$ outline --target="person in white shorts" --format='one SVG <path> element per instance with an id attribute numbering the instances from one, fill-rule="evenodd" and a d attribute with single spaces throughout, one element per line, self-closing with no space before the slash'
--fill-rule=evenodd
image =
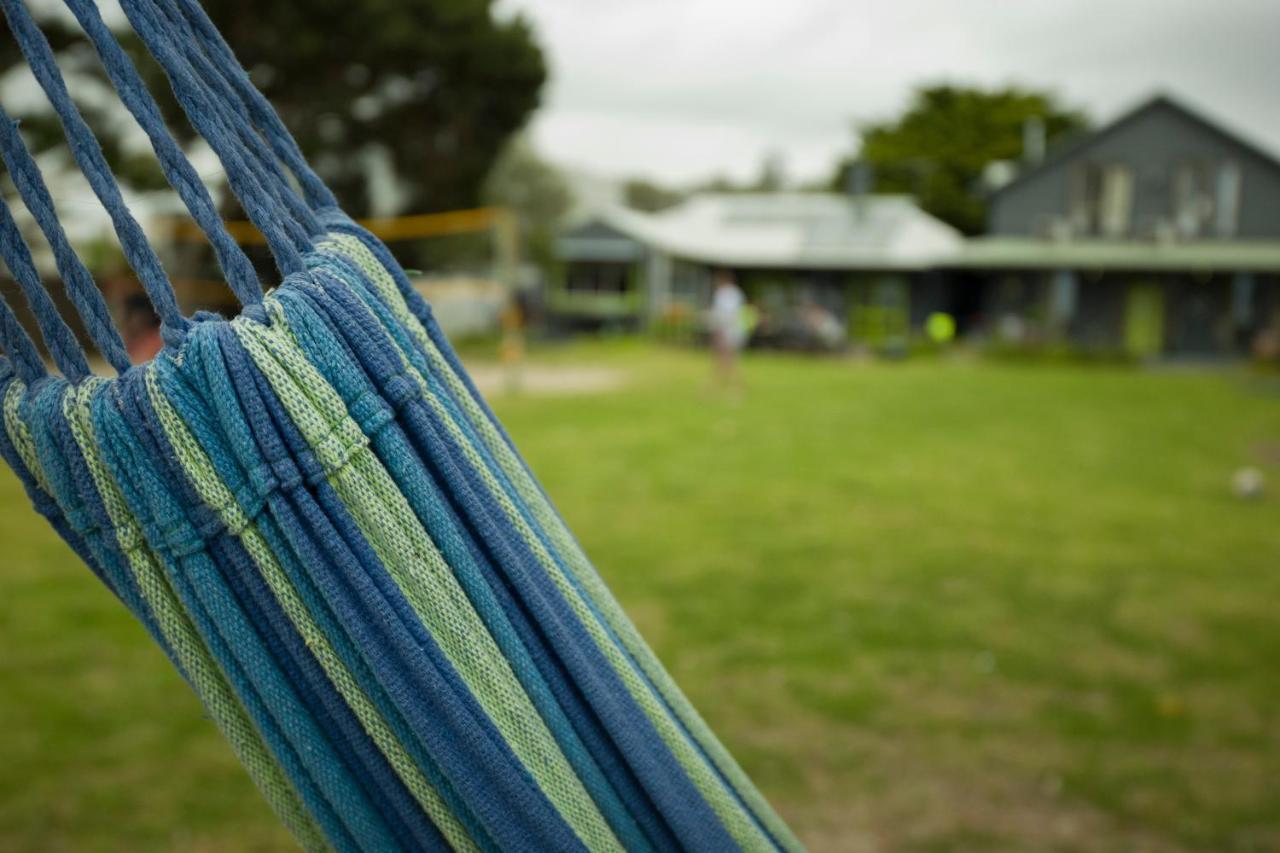
<path id="1" fill-rule="evenodd" d="M 748 334 L 744 320 L 745 296 L 728 271 L 719 271 L 715 277 L 715 285 L 709 317 L 709 324 L 719 380 L 724 387 L 737 390 L 740 385 L 737 364 L 739 352 L 745 344 Z"/>

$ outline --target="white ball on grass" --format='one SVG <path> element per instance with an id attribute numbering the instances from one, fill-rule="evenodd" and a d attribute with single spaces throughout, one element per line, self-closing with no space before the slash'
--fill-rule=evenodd
<path id="1" fill-rule="evenodd" d="M 1232 489 L 1237 498 L 1246 500 L 1259 499 L 1262 495 L 1265 484 L 1265 479 L 1262 471 L 1255 467 L 1242 467 L 1235 472 L 1232 478 Z"/>

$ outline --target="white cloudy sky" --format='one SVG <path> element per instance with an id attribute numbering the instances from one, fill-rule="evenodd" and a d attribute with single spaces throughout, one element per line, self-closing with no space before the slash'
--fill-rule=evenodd
<path id="1" fill-rule="evenodd" d="M 670 182 L 688 182 L 721 173 L 740 178 L 756 174 L 767 151 L 779 152 L 791 177 L 802 179 L 825 174 L 838 154 L 850 147 L 854 122 L 891 116 L 903 106 L 914 84 L 943 80 L 992 85 L 1011 82 L 1050 89 L 1097 121 L 1108 119 L 1158 89 L 1178 95 L 1272 151 L 1280 151 L 1280 0 L 802 0 L 502 0 L 504 8 L 521 10 L 531 19 L 549 56 L 553 76 L 543 109 L 533 123 L 533 138 L 546 155 L 563 165 L 607 176 L 639 174 Z"/>

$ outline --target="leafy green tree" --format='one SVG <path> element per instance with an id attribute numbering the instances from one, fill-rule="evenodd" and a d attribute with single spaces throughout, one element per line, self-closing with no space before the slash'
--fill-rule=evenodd
<path id="1" fill-rule="evenodd" d="M 832 181 L 833 189 L 845 190 L 853 162 L 861 161 L 872 167 L 876 192 L 913 194 L 925 210 L 969 234 L 980 232 L 985 226 L 986 204 L 979 184 L 984 167 L 996 160 L 1018 160 L 1023 154 L 1023 128 L 1028 119 L 1037 118 L 1042 121 L 1049 142 L 1085 127 L 1088 122 L 1080 112 L 1064 107 L 1050 94 L 1014 88 L 993 90 L 946 85 L 918 88 L 904 114 L 890 121 L 865 123 L 859 127 L 861 144 L 858 154 L 840 162 Z"/>
<path id="2" fill-rule="evenodd" d="M 560 225 L 572 202 L 571 193 L 563 177 L 555 167 L 542 158 L 522 134 L 513 139 L 499 156 L 484 185 L 482 196 L 485 203 L 507 208 L 513 212 L 519 224 L 522 240 L 532 260 L 545 267 L 554 263 L 554 240 Z"/>
<path id="3" fill-rule="evenodd" d="M 106 98 L 78 98 L 77 102 L 84 118 L 99 140 L 102 148 L 116 175 L 122 182 L 136 190 L 162 189 L 168 186 L 158 165 L 149 151 L 127 146 L 120 133 L 118 119 L 124 108 Z M 31 10 L 37 17 L 72 91 L 76 92 L 81 81 L 95 77 L 107 86 L 92 49 L 73 22 L 67 18 L 40 14 L 48 6 L 36 6 Z M 35 153 L 66 144 L 61 125 L 51 109 L 39 98 L 29 99 L 40 106 L 11 110 L 12 116 L 20 121 L 24 140 Z M 26 63 L 15 39 L 6 30 L 0 40 L 0 75 Z M 33 78 L 29 83 L 34 91 L 39 91 Z"/>
<path id="4" fill-rule="evenodd" d="M 646 179 L 636 178 L 625 181 L 623 187 L 624 201 L 627 207 L 646 212 L 659 212 L 677 204 L 685 198 L 682 193 Z"/>
<path id="5" fill-rule="evenodd" d="M 522 126 L 538 105 L 547 73 L 544 57 L 525 18 L 495 16 L 495 0 L 312 0 L 306 3 L 264 3 L 259 0 L 206 0 L 205 6 L 239 56 L 348 211 L 358 214 L 368 211 L 367 157 L 384 150 L 395 175 L 401 210 L 413 212 L 462 208 L 477 204 L 485 177 L 510 136 Z"/>
<path id="6" fill-rule="evenodd" d="M 264 3 L 259 0 L 204 0 L 205 8 L 297 138 L 304 152 L 334 189 L 346 209 L 357 216 L 369 213 L 371 163 L 378 158 L 391 166 L 400 211 L 415 212 L 452 209 L 478 204 L 484 179 L 505 143 L 538 106 L 547 71 L 542 52 L 525 18 L 495 14 L 495 0 L 361 0 L 312 0 L 306 3 Z M 154 185 L 158 173 L 146 169 L 119 146 L 118 117 L 123 111 L 112 97 L 77 99 L 121 177 Z M 106 84 L 92 51 L 74 25 L 48 14 L 41 23 L 66 70 L 95 75 Z M 190 141 L 192 132 L 170 98 L 160 70 L 143 56 L 131 32 L 122 38 L 139 63 L 178 135 Z M 63 142 L 49 116 L 24 115 L 24 132 L 36 150 Z M 0 39 L 0 74 L 23 61 L 11 38 Z"/>

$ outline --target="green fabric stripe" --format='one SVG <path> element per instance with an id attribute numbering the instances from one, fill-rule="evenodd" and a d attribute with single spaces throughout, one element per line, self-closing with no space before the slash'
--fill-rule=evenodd
<path id="1" fill-rule="evenodd" d="M 703 749 L 765 825 L 784 846 L 798 851 L 802 846 L 703 721 L 646 644 L 528 472 L 408 308 L 390 276 L 358 238 L 334 234 L 322 247 L 337 251 L 356 263 L 375 285 L 381 297 L 428 355 L 430 367 L 448 386 L 507 477 L 605 620 Z M 530 527 L 467 437 L 448 419 L 443 406 L 427 389 L 428 401 L 442 417 L 470 461 L 510 517 L 631 692 L 736 840 L 746 849 L 769 849 L 773 848 L 729 791 L 688 742 L 686 737 L 603 628 Z"/>
<path id="2" fill-rule="evenodd" d="M 284 611 L 335 687 L 413 796 L 455 850 L 469 851 L 478 849 L 437 791 L 421 772 L 336 652 L 307 609 L 256 525 L 244 513 L 232 493 L 220 479 L 213 464 L 161 390 L 153 372 L 146 376 L 149 397 L 178 459 L 203 501 L 217 512 L 230 531 L 239 537 Z"/>
<path id="3" fill-rule="evenodd" d="M 3 404 L 3 411 L 5 427 L 11 441 L 39 488 L 47 494 L 52 495 L 53 491 L 36 453 L 33 440 L 27 425 L 21 418 L 20 407 L 27 386 L 20 380 L 14 379 L 8 387 Z"/>
<path id="4" fill-rule="evenodd" d="M 621 850 L 621 845 L 578 778 L 452 572 L 391 477 L 368 446 L 368 439 L 347 413 L 343 400 L 309 361 L 293 339 L 280 306 L 270 298 L 265 302 L 272 319 L 271 327 L 241 319 L 232 322 L 233 328 L 327 472 L 328 478 L 379 557 L 448 658 L 536 782 L 590 850 Z"/>
<path id="5" fill-rule="evenodd" d="M 148 547 L 142 531 L 97 451 L 89 406 L 96 389 L 108 381 L 95 376 L 79 386 L 64 399 L 64 413 L 115 529 L 116 538 L 136 579 L 142 595 L 163 634 L 209 714 L 276 814 L 303 848 L 312 852 L 331 849 L 260 737 L 228 683 L 192 625 L 164 575 L 158 556 Z"/>

